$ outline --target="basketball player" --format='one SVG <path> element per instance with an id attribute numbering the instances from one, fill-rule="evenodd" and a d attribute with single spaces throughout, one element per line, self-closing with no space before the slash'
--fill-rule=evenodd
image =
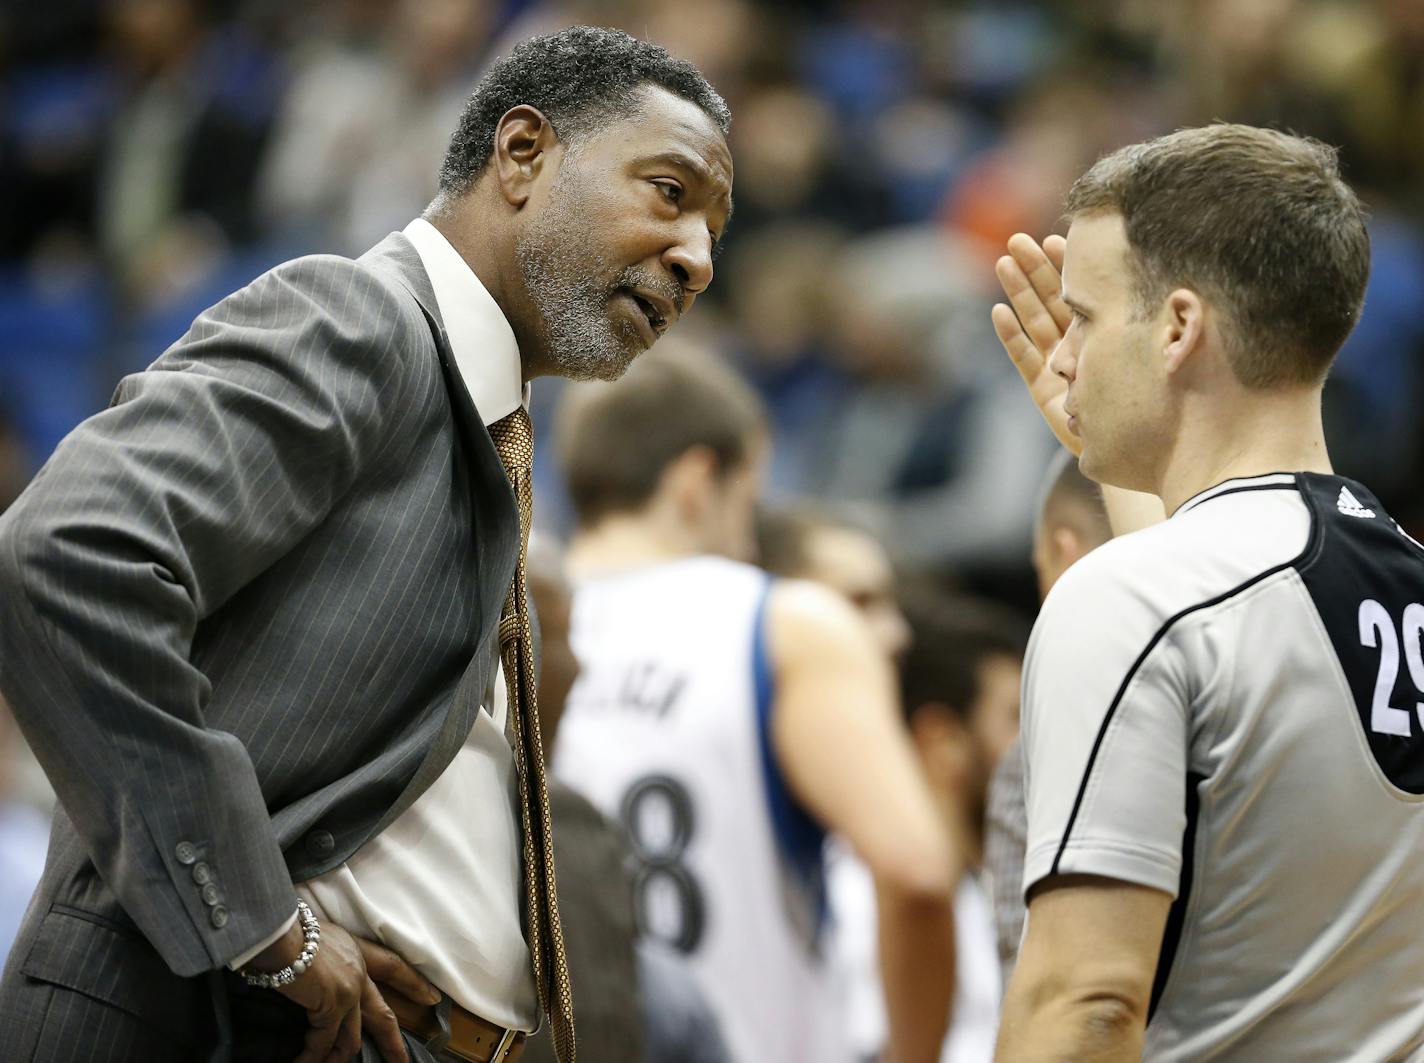
<path id="1" fill-rule="evenodd" d="M 639 912 L 645 931 L 688 956 L 720 1020 L 735 1060 L 828 1063 L 848 1059 L 833 970 L 824 957 L 823 835 L 830 829 L 848 839 L 876 876 L 893 1061 L 931 1061 L 944 1035 L 953 978 L 951 855 L 898 715 L 892 670 L 854 609 L 831 590 L 809 583 L 777 581 L 733 557 L 747 557 L 766 439 L 764 416 L 751 392 L 730 372 L 699 354 L 697 361 L 673 357 L 638 365 L 615 391 L 596 385 L 572 390 L 561 419 L 559 445 L 579 523 L 568 553 L 577 584 L 571 634 L 584 671 L 570 696 L 555 757 L 555 773 L 627 825 L 642 864 L 637 883 Z"/>
<path id="2" fill-rule="evenodd" d="M 1018 315 L 996 307 L 995 325 L 1041 407 L 1093 479 L 1158 496 L 1169 519 L 1102 545 L 1068 571 L 1047 598 L 1030 645 L 1023 690 L 1029 844 L 1024 879 L 1030 909 L 1026 937 L 1006 999 L 997 1057 L 1003 1061 L 1424 1060 L 1424 708 L 1424 554 L 1363 485 L 1332 474 L 1321 424 L 1321 385 L 1332 358 L 1359 315 L 1370 259 L 1363 211 L 1324 145 L 1272 131 L 1224 124 L 1180 132 L 1107 155 L 1073 186 L 1067 244 L 1016 237 L 999 270 Z"/>

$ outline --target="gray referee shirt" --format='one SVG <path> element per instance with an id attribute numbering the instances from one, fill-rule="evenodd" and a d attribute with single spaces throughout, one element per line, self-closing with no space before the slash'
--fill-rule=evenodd
<path id="1" fill-rule="evenodd" d="M 1162 949 L 1143 1059 L 1154 1061 L 1424 1061 L 1424 603 L 1424 550 L 1392 521 L 1365 487 L 1331 475 L 1283 474 L 1225 482 L 1193 498 L 1161 525 L 1111 541 L 1073 567 L 1049 595 L 1031 641 L 1025 672 L 1023 718 L 1028 818 L 1024 889 L 1055 873 L 1093 873 L 1163 890 L 1175 897 Z"/>

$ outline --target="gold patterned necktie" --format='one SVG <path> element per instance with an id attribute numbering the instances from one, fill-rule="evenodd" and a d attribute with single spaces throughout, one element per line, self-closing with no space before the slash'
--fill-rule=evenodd
<path id="1" fill-rule="evenodd" d="M 520 517 L 521 545 L 514 579 L 506 599 L 499 632 L 521 809 L 527 932 L 539 1002 L 550 1023 L 553 1044 L 559 1063 L 576 1063 L 572 992 L 557 901 L 551 818 L 538 714 L 531 625 L 526 598 L 526 560 L 532 513 L 533 431 L 528 413 L 522 406 L 489 427 L 492 440 L 513 486 Z"/>

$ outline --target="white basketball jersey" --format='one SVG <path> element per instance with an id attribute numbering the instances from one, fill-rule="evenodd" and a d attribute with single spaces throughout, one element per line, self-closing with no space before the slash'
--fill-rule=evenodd
<path id="1" fill-rule="evenodd" d="M 554 773 L 628 828 L 640 865 L 636 879 L 638 915 L 643 932 L 686 956 L 718 1018 L 735 1060 L 828 1063 L 850 1059 L 840 1031 L 838 985 L 823 955 L 824 882 L 819 828 L 790 800 L 770 750 L 768 727 L 772 689 L 762 621 L 769 579 L 753 567 L 720 558 L 698 557 L 594 579 L 576 588 L 570 639 L 583 671 L 570 695 L 556 744 Z"/>

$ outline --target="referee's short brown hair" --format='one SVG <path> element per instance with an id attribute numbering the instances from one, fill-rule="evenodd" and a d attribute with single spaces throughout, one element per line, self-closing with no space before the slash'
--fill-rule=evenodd
<path id="1" fill-rule="evenodd" d="M 1131 252 L 1138 309 L 1148 316 L 1172 289 L 1187 286 L 1215 303 L 1222 315 L 1228 360 L 1238 379 L 1248 387 L 1267 388 L 1318 383 L 1359 318 L 1369 273 L 1370 251 L 1363 205 L 1341 177 L 1335 150 L 1317 140 L 1253 126 L 1221 123 L 1184 130 L 1119 149 L 1099 160 L 1071 188 L 1066 203 L 1069 216 L 1108 212 L 1122 215 Z"/>
<path id="2" fill-rule="evenodd" d="M 664 341 L 654 354 L 642 356 L 620 381 L 571 384 L 562 401 L 556 431 L 557 451 L 565 473 L 570 498 L 580 524 L 591 527 L 609 515 L 639 511 L 655 493 L 664 470 L 692 447 L 704 447 L 714 455 L 723 474 L 740 466 L 769 430 L 764 406 L 750 386 L 726 363 L 704 350 L 683 349 Z"/>

